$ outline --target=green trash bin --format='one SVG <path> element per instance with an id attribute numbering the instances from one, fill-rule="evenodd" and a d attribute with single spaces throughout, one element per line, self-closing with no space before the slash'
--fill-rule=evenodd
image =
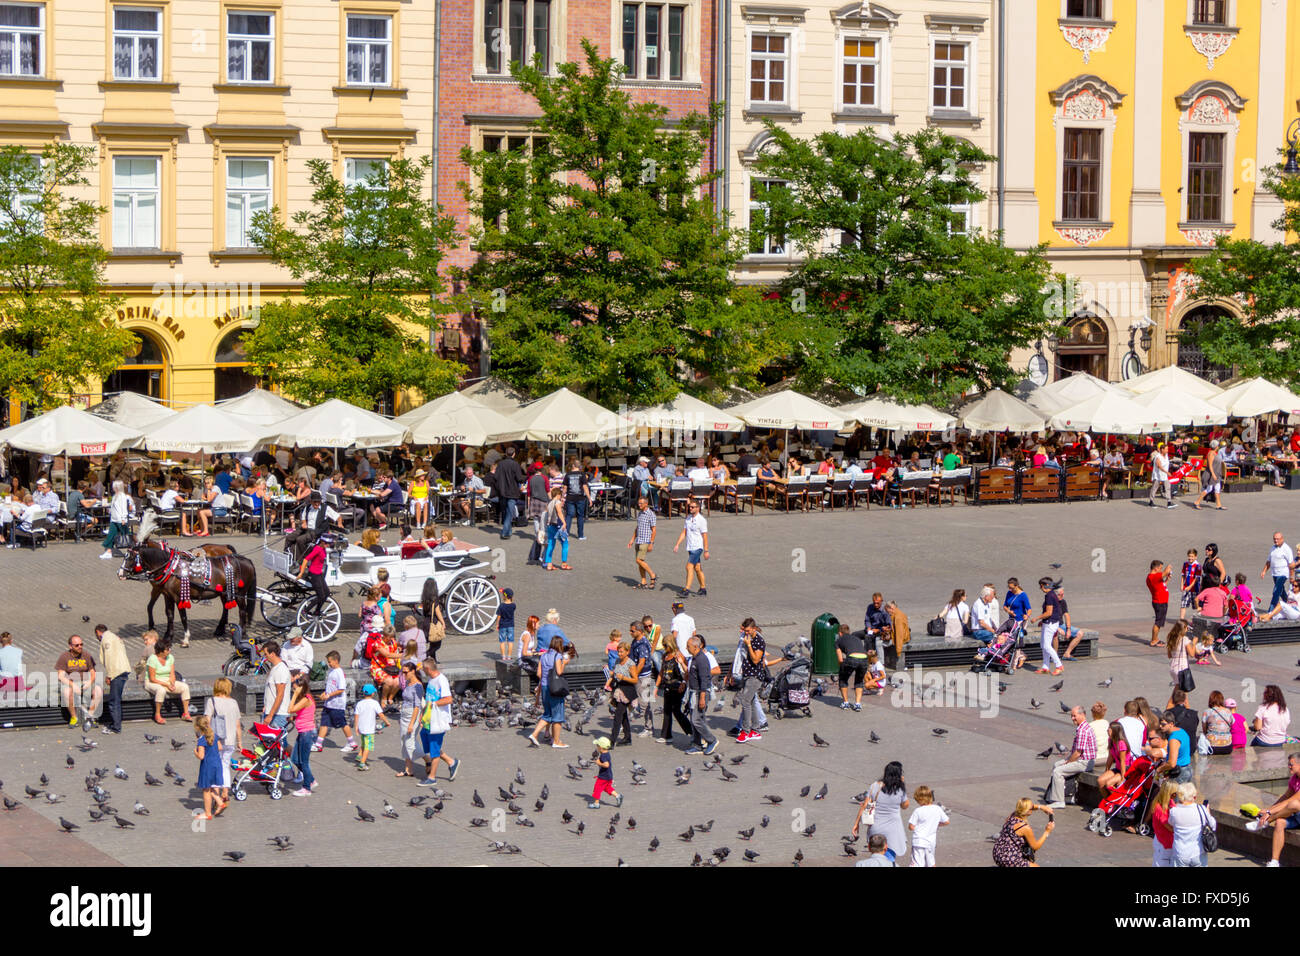
<path id="1" fill-rule="evenodd" d="M 838 636 L 840 624 L 837 618 L 831 613 L 824 613 L 815 619 L 812 624 L 810 636 L 813 648 L 813 673 L 818 674 L 834 674 L 838 672 L 838 663 L 835 645 Z"/>

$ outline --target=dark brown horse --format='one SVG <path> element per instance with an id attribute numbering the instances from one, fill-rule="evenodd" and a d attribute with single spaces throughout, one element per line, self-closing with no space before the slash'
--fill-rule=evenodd
<path id="1" fill-rule="evenodd" d="M 256 595 L 256 568 L 252 561 L 219 544 L 202 547 L 211 565 L 207 582 L 192 576 L 188 582 L 188 601 L 184 594 L 183 579 L 196 558 L 190 553 L 171 548 L 164 541 L 154 546 L 147 539 L 128 548 L 118 575 L 121 580 L 140 579 L 150 582 L 152 590 L 147 608 L 149 629 L 155 629 L 153 607 L 159 596 L 164 597 L 167 626 L 164 636 L 170 639 L 173 631 L 175 610 L 179 608 L 185 643 L 190 637 L 187 610 L 193 600 L 220 599 L 223 604 L 222 615 L 213 635 L 219 637 L 225 634 L 230 608 L 238 607 L 241 627 L 246 630 L 251 623 Z"/>

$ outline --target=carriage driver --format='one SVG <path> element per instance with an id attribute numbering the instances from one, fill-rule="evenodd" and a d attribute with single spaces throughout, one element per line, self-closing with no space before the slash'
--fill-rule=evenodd
<path id="1" fill-rule="evenodd" d="M 295 530 L 286 534 L 286 543 L 292 550 L 295 560 L 301 561 L 310 546 L 327 528 L 328 524 L 332 522 L 342 529 L 342 519 L 338 512 L 328 505 L 323 504 L 321 493 L 313 490 L 307 503 L 300 508 L 294 518 Z"/>

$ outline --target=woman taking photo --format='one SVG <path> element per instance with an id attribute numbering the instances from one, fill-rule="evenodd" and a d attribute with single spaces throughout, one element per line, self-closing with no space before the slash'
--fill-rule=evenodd
<path id="1" fill-rule="evenodd" d="M 301 785 L 292 795 L 301 797 L 310 796 L 316 785 L 310 766 L 310 753 L 316 738 L 315 713 L 315 702 L 310 692 L 310 685 L 306 674 L 300 674 L 293 682 L 289 710 L 297 735 L 291 760 L 301 774 Z"/>
<path id="2" fill-rule="evenodd" d="M 995 865 L 1003 868 L 1026 867 L 1038 867 L 1034 854 L 1044 845 L 1048 835 L 1054 830 L 1054 814 L 1048 807 L 1037 804 L 1028 798 L 1019 798 L 1012 814 L 1008 817 L 994 842 L 992 852 Z M 1044 812 L 1047 819 L 1042 835 L 1036 838 L 1028 822 L 1030 815 L 1036 811 Z"/>
<path id="3" fill-rule="evenodd" d="M 691 724 L 682 707 L 686 691 L 686 681 L 687 665 L 684 657 L 678 649 L 675 639 L 669 634 L 663 637 L 663 655 L 662 662 L 656 682 L 656 687 L 662 689 L 664 699 L 663 708 L 663 728 L 660 741 L 668 745 L 672 740 L 672 720 L 676 720 L 683 733 L 689 736 L 692 732 Z"/>
<path id="4" fill-rule="evenodd" d="M 887 841 L 888 848 L 894 852 L 896 858 L 902 858 L 907 852 L 907 838 L 900 812 L 909 806 L 904 783 L 903 769 L 901 763 L 894 761 L 887 764 L 881 778 L 869 788 L 866 798 L 860 807 L 852 831 L 854 836 L 858 835 L 859 825 L 865 811 L 873 808 L 874 815 L 868 831 L 868 836 L 883 835 Z"/>

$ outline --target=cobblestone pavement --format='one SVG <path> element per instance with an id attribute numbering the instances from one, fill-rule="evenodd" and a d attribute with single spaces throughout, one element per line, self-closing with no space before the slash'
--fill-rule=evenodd
<path id="1" fill-rule="evenodd" d="M 456 727 L 446 747 L 465 762 L 442 812 L 429 821 L 407 799 L 428 792 L 392 775 L 400 767 L 395 729 L 381 733 L 372 772 L 360 775 L 332 743 L 312 761 L 321 786 L 312 797 L 272 800 L 258 787 L 216 820 L 196 829 L 190 816 L 202 797 L 186 786 L 145 787 L 145 770 L 161 778 L 165 761 L 192 781 L 197 774 L 189 725 L 172 720 L 156 746 L 143 740 L 154 725 L 131 723 L 120 738 L 92 734 L 99 748 L 82 754 L 80 732 L 57 728 L 0 732 L 0 782 L 22 808 L 0 815 L 0 865 L 112 860 L 125 864 L 221 865 L 224 850 L 244 850 L 247 863 L 313 865 L 382 863 L 425 843 L 422 860 L 446 864 L 688 864 L 694 853 L 730 846 L 735 866 L 746 848 L 760 852 L 757 863 L 788 865 L 800 849 L 807 864 L 846 864 L 838 838 L 849 831 L 855 811 L 849 798 L 867 787 L 891 758 L 903 761 L 909 791 L 924 782 L 935 790 L 954 822 L 939 834 L 939 864 L 988 865 L 989 843 L 1018 796 L 1037 796 L 1051 766 L 1034 755 L 1056 740 L 1068 747 L 1072 728 L 1056 704 L 1105 700 L 1113 714 L 1136 693 L 1162 703 L 1170 683 L 1164 655 L 1143 646 L 1149 605 L 1142 577 L 1151 558 L 1180 562 L 1186 548 L 1217 540 L 1230 570 L 1245 570 L 1255 582 L 1275 524 L 1294 540 L 1285 493 L 1270 491 L 1229 501 L 1228 514 L 1154 510 L 1123 502 L 810 515 L 717 516 L 713 523 L 708 597 L 687 600 L 701 632 L 729 647 L 736 622 L 753 613 L 774 643 L 805 633 L 813 616 L 827 609 L 856 625 L 873 589 L 900 600 L 919 630 L 954 587 L 1003 582 L 1009 573 L 1030 582 L 1060 563 L 1076 622 L 1103 631 L 1102 657 L 1068 666 L 1061 695 L 1047 690 L 1048 679 L 1021 672 L 1007 679 L 1007 690 L 977 707 L 908 705 L 892 696 L 865 699 L 862 714 L 842 711 L 828 697 L 814 700 L 812 719 L 773 720 L 762 741 L 741 746 L 721 735 L 735 711 L 710 715 L 733 783 L 703 769 L 705 761 L 644 738 L 614 752 L 617 785 L 626 797 L 615 838 L 604 838 L 614 808 L 587 811 L 591 772 L 580 782 L 565 778 L 564 763 L 590 755 L 591 738 L 572 737 L 569 751 L 530 750 L 518 731 Z M 629 523 L 593 522 L 571 552 L 572 574 L 525 567 L 526 540 L 509 542 L 497 582 L 514 588 L 524 614 L 557 607 L 583 653 L 597 653 L 609 630 L 648 610 L 666 621 L 683 560 L 670 552 L 681 520 L 662 521 L 653 563 L 661 580 L 656 595 L 630 589 Z M 26 651 L 28 668 L 55 656 L 84 613 L 132 636 L 142 630 L 145 586 L 115 580 L 116 563 L 97 561 L 95 546 L 56 543 L 38 552 L 2 552 L 3 623 Z M 1047 865 L 1145 865 L 1151 842 L 1118 833 L 1107 841 L 1085 831 L 1082 810 L 1058 812 L 1058 829 L 1039 858 Z M 1222 668 L 1198 668 L 1198 700 L 1215 687 L 1244 698 L 1243 681 L 1289 685 L 1295 649 L 1280 647 L 1227 655 Z M 88 767 L 127 769 L 129 781 L 109 780 L 110 802 L 136 829 L 91 822 L 83 782 Z M 528 777 L 521 805 L 537 825 L 529 829 L 501 816 L 503 830 L 471 827 L 471 818 L 494 819 L 497 787 L 508 784 L 518 766 Z M 228 649 L 195 629 L 194 644 L 179 653 L 180 669 L 195 676 L 213 673 Z M 443 647 L 447 661 L 483 661 L 495 653 L 495 640 L 453 637 Z M 65 801 L 54 805 L 22 795 L 44 772 Z M 296 846 L 284 854 L 264 844 L 271 834 L 290 834 Z M 712 819 L 715 826 L 686 845 L 676 834 Z M 645 787 L 629 786 L 632 757 L 648 768 Z M 495 839 L 519 846 L 517 857 L 488 852 Z M 757 825 L 766 813 L 771 822 L 746 843 L 736 832 Z M 675 766 L 694 768 L 689 785 L 672 785 Z M 1258 865 L 1221 851 L 1213 865 Z M 351 643 L 356 618 L 350 613 L 336 644 Z M 829 787 L 825 801 L 800 798 L 799 790 Z M 56 832 L 60 814 L 81 826 L 71 835 Z M 551 790 L 544 811 L 532 809 L 543 784 Z M 397 808 L 399 820 L 380 817 L 385 798 Z M 357 821 L 357 805 L 378 817 L 374 824 Z M 499 546 L 490 531 L 463 535 Z M 136 799 L 149 806 L 148 817 L 130 813 Z M 784 797 L 779 807 L 764 805 L 765 793 Z M 607 731 L 609 716 L 600 712 L 594 729 Z M 198 620 L 211 624 L 216 613 L 199 609 Z M 1040 710 L 1029 709 L 1030 696 L 1049 702 Z M 814 729 L 831 747 L 812 747 Z M 488 808 L 470 806 L 476 788 Z M 187 745 L 173 753 L 171 736 Z"/>

